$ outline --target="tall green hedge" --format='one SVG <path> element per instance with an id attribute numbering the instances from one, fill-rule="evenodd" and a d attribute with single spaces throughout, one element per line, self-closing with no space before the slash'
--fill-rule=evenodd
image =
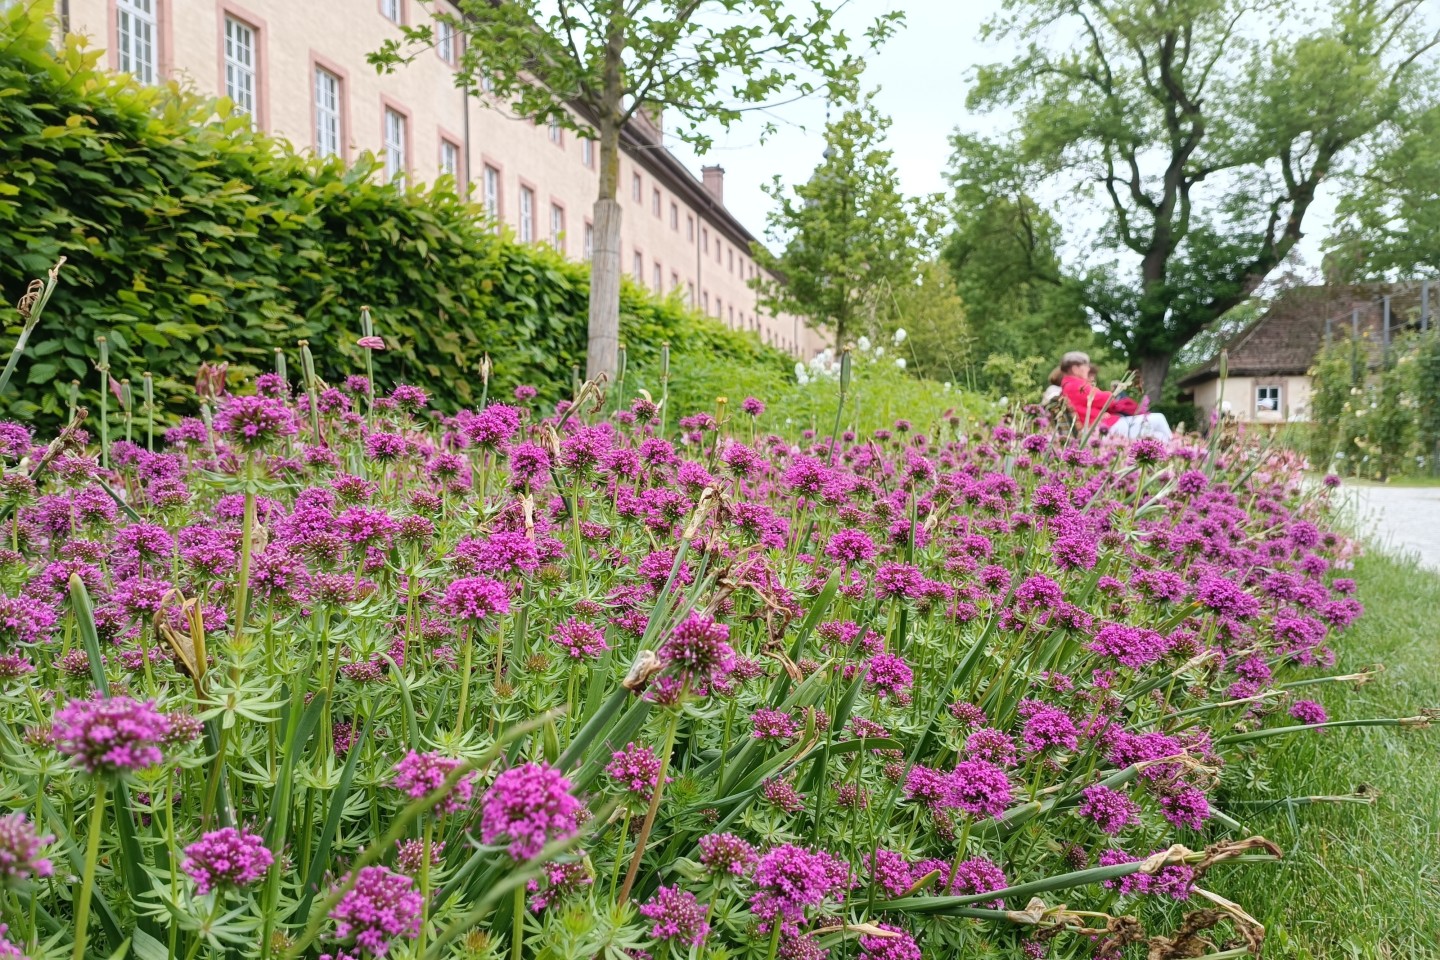
<path id="1" fill-rule="evenodd" d="M 552 399 L 568 392 L 572 364 L 584 364 L 589 269 L 542 247 L 521 245 L 496 234 L 477 206 L 458 197 L 448 179 L 422 189 L 383 183 L 369 155 L 350 167 L 297 154 L 282 142 L 251 130 L 245 117 L 217 115 L 216 104 L 181 92 L 128 85 L 97 68 L 98 55 L 72 46 L 55 49 L 44 3 L 0 12 L 0 291 L 10 304 L 62 254 L 69 260 L 23 364 L 0 406 L 12 416 L 52 421 L 64 412 L 69 382 L 79 378 L 92 395 L 99 387 L 95 339 L 105 333 L 112 344 L 112 376 L 138 382 L 144 370 L 153 372 L 158 402 L 171 414 L 185 412 L 188 385 L 202 361 L 228 361 L 235 377 L 272 368 L 274 347 L 288 350 L 293 371 L 297 340 L 309 339 L 322 377 L 332 381 L 357 368 L 358 308 L 371 305 L 377 330 L 392 348 L 377 357 L 377 380 L 422 385 L 448 408 L 479 399 L 478 361 L 488 351 L 499 390 L 528 382 Z M 652 363 L 662 341 L 671 341 L 680 365 L 688 354 L 784 372 L 791 361 L 758 341 L 628 285 L 622 291 L 622 335 L 635 365 Z M 18 332 L 18 313 L 2 307 L 7 333 Z"/>

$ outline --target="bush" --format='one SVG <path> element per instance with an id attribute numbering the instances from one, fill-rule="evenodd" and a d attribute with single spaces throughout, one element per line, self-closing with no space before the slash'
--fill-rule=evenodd
<path id="1" fill-rule="evenodd" d="M 24 4 L 1 15 L 0 80 L 0 288 L 11 301 L 63 254 L 69 261 L 15 387 L 0 403 L 14 417 L 52 422 L 64 413 L 69 380 L 82 380 L 93 396 L 101 381 L 92 374 L 98 334 L 108 336 L 116 379 L 154 372 L 158 405 L 171 417 L 194 408 L 184 386 L 202 362 L 228 362 L 233 380 L 273 367 L 276 347 L 293 352 L 298 339 L 310 340 L 320 377 L 333 381 L 356 363 L 359 307 L 369 304 L 389 350 L 376 356 L 377 376 L 423 386 L 445 410 L 477 401 L 481 391 L 477 364 L 485 352 L 493 358 L 497 391 L 528 382 L 550 400 L 569 394 L 571 365 L 584 363 L 589 269 L 543 247 L 521 245 L 495 233 L 477 206 L 457 196 L 447 178 L 425 189 L 379 182 L 376 159 L 367 155 L 350 167 L 297 154 L 282 142 L 252 130 L 245 116 L 216 115 L 216 105 L 177 90 L 132 86 L 96 68 L 98 54 L 52 47 L 43 4 Z M 677 364 L 695 356 L 781 376 L 792 361 L 749 334 L 733 331 L 626 283 L 622 291 L 622 334 L 635 364 L 650 362 L 664 339 L 674 344 Z"/>

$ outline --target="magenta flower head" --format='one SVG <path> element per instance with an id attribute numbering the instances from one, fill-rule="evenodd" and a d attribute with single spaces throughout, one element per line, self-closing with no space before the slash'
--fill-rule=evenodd
<path id="1" fill-rule="evenodd" d="M 170 732 L 170 721 L 156 709 L 153 701 L 138 701 L 124 696 L 98 700 L 72 700 L 53 716 L 53 738 L 58 751 L 70 757 L 75 764 L 92 775 L 120 775 L 149 767 L 163 761 L 161 746 Z"/>
<path id="2" fill-rule="evenodd" d="M 735 653 L 728 643 L 729 627 L 696 612 L 676 627 L 659 651 L 659 657 L 684 678 L 692 680 L 704 680 L 722 677 L 734 667 Z"/>
<path id="3" fill-rule="evenodd" d="M 24 814 L 16 812 L 0 818 L 0 887 L 8 888 L 31 877 L 47 877 L 53 874 L 53 866 L 50 860 L 41 856 L 42 849 L 55 841 L 54 835 L 41 836 Z"/>
<path id="4" fill-rule="evenodd" d="M 247 886 L 262 878 L 273 862 L 273 856 L 261 836 L 230 827 L 203 834 L 200 840 L 185 848 L 185 858 L 181 865 L 183 871 L 195 881 L 199 893 L 203 895 L 217 888 Z"/>
<path id="5" fill-rule="evenodd" d="M 770 923 L 780 923 L 783 932 L 792 936 L 799 936 L 799 924 L 804 921 L 807 909 L 820 907 L 828 896 L 845 892 L 849 885 L 849 864 L 824 851 L 812 851 L 790 844 L 783 844 L 772 849 L 759 859 L 755 871 L 754 880 L 757 890 L 750 902 L 752 914 L 766 922 L 763 928 L 768 930 Z"/>
<path id="6" fill-rule="evenodd" d="M 1139 808 L 1126 794 L 1100 784 L 1096 784 L 1086 788 L 1082 794 L 1083 800 L 1077 811 L 1080 816 L 1094 822 L 1101 831 L 1109 835 L 1115 835 L 1139 820 Z"/>
<path id="7" fill-rule="evenodd" d="M 1300 700 L 1292 704 L 1288 712 L 1291 717 L 1306 725 L 1324 723 L 1328 721 L 1328 715 L 1324 707 L 1314 700 Z"/>
<path id="8" fill-rule="evenodd" d="M 946 805 L 957 807 L 977 817 L 998 817 L 1011 802 L 1011 784 L 1004 769 L 994 764 L 981 760 L 967 760 L 959 763 L 950 776 L 950 791 Z"/>
<path id="9" fill-rule="evenodd" d="M 39 643 L 49 638 L 57 621 L 57 616 L 52 606 L 29 596 L 7 597 L 0 596 L 0 646 L 8 646 L 16 643 L 29 645 Z"/>
<path id="10" fill-rule="evenodd" d="M 556 627 L 550 638 L 551 642 L 560 647 L 570 660 L 591 660 L 609 649 L 603 634 L 597 627 L 573 617 Z"/>
<path id="11" fill-rule="evenodd" d="M 825 548 L 825 554 L 832 559 L 847 564 L 864 563 L 874 558 L 877 552 L 877 547 L 873 539 L 862 530 L 847 528 L 839 531 L 832 535 Z"/>
<path id="12" fill-rule="evenodd" d="M 661 886 L 657 890 L 655 896 L 639 908 L 640 915 L 654 922 L 650 934 L 652 938 L 666 943 L 677 942 L 682 946 L 697 947 L 702 944 L 711 928 L 706 919 L 708 908 L 700 904 L 694 894 L 676 887 Z"/>
<path id="13" fill-rule="evenodd" d="M 462 761 L 436 753 L 422 753 L 412 750 L 395 767 L 392 785 L 414 800 L 421 799 L 442 786 L 446 779 Z M 458 812 L 471 802 L 475 774 L 471 772 L 463 775 L 455 782 L 446 795 L 436 802 L 432 811 L 435 815 Z"/>
<path id="14" fill-rule="evenodd" d="M 447 587 L 440 606 L 445 613 L 457 619 L 470 621 L 483 626 L 491 625 L 501 617 L 509 612 L 509 589 L 503 582 L 482 576 L 457 579 Z"/>
<path id="15" fill-rule="evenodd" d="M 913 681 L 913 671 L 903 658 L 897 655 L 881 653 L 870 659 L 866 674 L 866 688 L 880 697 L 894 697 L 908 691 Z"/>
<path id="16" fill-rule="evenodd" d="M 612 762 L 605 768 L 605 772 L 617 786 L 636 800 L 649 801 L 658 782 L 662 759 L 650 747 L 630 742 L 623 750 L 612 753 Z"/>
<path id="17" fill-rule="evenodd" d="M 386 349 L 385 341 L 381 337 L 372 335 L 359 338 L 357 345 L 365 349 L 370 350 L 382 351 Z"/>
<path id="18" fill-rule="evenodd" d="M 484 800 L 481 829 L 483 842 L 490 844 L 503 839 L 509 839 L 509 855 L 516 860 L 524 860 L 536 856 L 547 842 L 569 838 L 578 831 L 576 818 L 582 804 L 571 793 L 572 784 L 558 770 L 543 763 L 528 763 L 508 769 L 500 774 L 491 786 Z"/>
<path id="19" fill-rule="evenodd" d="M 758 859 L 754 848 L 740 837 L 730 833 L 718 833 L 704 836 L 698 840 L 700 862 L 713 874 L 740 877 L 748 876 L 754 869 Z"/>
<path id="20" fill-rule="evenodd" d="M 419 936 L 423 901 L 413 879 L 382 866 L 367 866 L 360 871 L 355 886 L 343 895 L 329 915 L 336 924 L 335 938 L 341 941 L 353 940 L 359 948 L 377 957 L 384 956 L 396 938 L 413 939 Z"/>
<path id="21" fill-rule="evenodd" d="M 861 936 L 859 942 L 861 950 L 859 957 L 863 960 L 922 960 L 922 952 L 911 935 L 898 926 L 880 922 L 877 926 L 891 934 L 890 936 L 874 935 Z"/>
<path id="22" fill-rule="evenodd" d="M 215 429 L 233 445 L 247 452 L 266 449 L 297 433 L 298 427 L 294 413 L 283 401 L 275 398 L 255 396 L 230 396 L 224 402 L 215 418 Z"/>

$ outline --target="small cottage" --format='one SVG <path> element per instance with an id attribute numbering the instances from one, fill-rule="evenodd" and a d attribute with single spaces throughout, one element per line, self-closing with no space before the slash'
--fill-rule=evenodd
<path id="1" fill-rule="evenodd" d="M 1433 307 L 1429 302 L 1432 291 L 1418 284 L 1369 284 L 1365 285 L 1298 286 L 1281 292 L 1258 318 L 1228 342 L 1228 378 L 1221 384 L 1219 352 L 1178 381 L 1181 402 L 1190 402 L 1208 419 L 1218 409 L 1244 423 L 1278 423 L 1308 420 L 1311 389 L 1309 370 L 1327 338 L 1359 337 L 1371 344 L 1376 358 L 1386 339 L 1423 322 L 1433 322 Z"/>

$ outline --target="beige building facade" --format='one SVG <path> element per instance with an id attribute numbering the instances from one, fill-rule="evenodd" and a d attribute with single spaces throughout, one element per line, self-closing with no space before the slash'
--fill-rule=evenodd
<path id="1" fill-rule="evenodd" d="M 110 67 L 147 84 L 175 80 L 205 94 L 228 97 L 263 129 L 287 139 L 298 148 L 351 160 L 367 149 L 383 159 L 388 172 L 424 182 L 446 173 L 523 242 L 547 243 L 574 259 L 587 259 L 592 243 L 591 211 L 598 188 L 598 144 L 570 131 L 518 118 L 482 90 L 468 92 L 455 84 L 460 39 L 438 24 L 436 46 L 391 74 L 379 75 L 365 57 L 436 11 L 435 4 L 399 0 L 69 0 L 58 7 L 68 29 L 103 50 Z M 660 295 L 674 295 L 708 315 L 803 359 L 823 348 L 827 340 L 795 317 L 769 315 L 748 283 L 761 271 L 749 252 L 755 237 L 723 206 L 724 169 L 706 166 L 697 178 L 665 148 L 662 135 L 646 123 L 635 123 L 626 131 L 621 169 L 622 265 L 637 283 Z"/>

